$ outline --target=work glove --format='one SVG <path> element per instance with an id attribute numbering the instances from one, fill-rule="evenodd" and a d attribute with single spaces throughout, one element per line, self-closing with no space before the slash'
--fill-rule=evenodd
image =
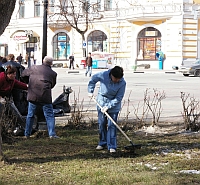
<path id="1" fill-rule="evenodd" d="M 93 93 L 88 93 L 88 96 L 91 100 L 93 97 Z"/>
<path id="2" fill-rule="evenodd" d="M 104 115 L 105 113 L 108 109 L 108 108 L 109 107 L 105 106 L 101 108 L 101 111 Z"/>
<path id="3" fill-rule="evenodd" d="M 6 100 L 4 98 L 0 97 L 0 103 L 2 104 L 6 104 Z"/>

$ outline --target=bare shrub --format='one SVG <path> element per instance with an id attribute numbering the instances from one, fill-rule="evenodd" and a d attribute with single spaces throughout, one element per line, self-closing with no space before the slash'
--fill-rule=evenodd
<path id="1" fill-rule="evenodd" d="M 149 88 L 147 88 L 144 93 L 144 98 L 142 104 L 140 100 L 137 104 L 138 105 L 131 105 L 133 108 L 133 113 L 135 117 L 135 122 L 130 124 L 134 124 L 134 128 L 138 129 L 143 127 L 146 123 L 147 117 L 148 119 L 148 114 L 151 113 L 152 115 L 152 126 L 156 125 L 159 122 L 160 116 L 162 112 L 162 100 L 166 98 L 165 91 L 161 92 L 155 89 L 153 89 L 153 95 Z M 130 123 L 129 118 L 131 115 L 132 111 L 130 107 L 130 96 L 132 91 L 131 91 L 128 97 L 127 104 L 127 110 L 125 114 L 125 117 L 122 122 L 122 127 L 123 125 L 124 130 L 128 130 L 125 128 L 129 128 L 126 126 Z M 123 110 L 123 107 L 126 102 L 125 100 L 122 108 Z"/>
<path id="2" fill-rule="evenodd" d="M 130 111 L 130 97 L 132 90 L 129 94 L 127 102 L 128 103 L 126 112 L 124 117 L 121 123 L 123 125 L 121 126 L 123 130 L 127 130 L 127 127 L 130 121 L 129 120 L 129 116 L 131 112 Z M 126 103 L 126 100 L 125 99 L 121 108 L 121 111 Z M 122 113 L 120 110 L 118 118 L 119 117 L 120 117 Z"/>
<path id="3" fill-rule="evenodd" d="M 162 100 L 166 98 L 166 95 L 164 91 L 161 92 L 156 89 L 153 89 L 153 97 L 151 100 L 151 95 L 149 89 L 150 88 L 147 88 L 144 95 L 144 101 L 152 115 L 152 126 L 155 126 L 159 121 L 162 110 Z"/>
<path id="4" fill-rule="evenodd" d="M 0 161 L 4 161 L 5 160 L 5 156 L 3 156 L 2 142 L 5 141 L 11 141 L 12 139 L 13 130 L 15 129 L 17 122 L 17 118 L 12 109 L 11 108 L 9 100 L 6 100 L 6 104 L 1 104 L 0 107 Z"/>
<path id="5" fill-rule="evenodd" d="M 196 100 L 196 98 L 192 97 L 191 98 L 189 93 L 187 94 L 183 92 L 181 92 L 181 97 L 183 109 L 183 112 L 181 113 L 184 121 L 184 125 L 186 130 L 197 131 L 200 129 L 199 117 L 200 115 L 200 109 L 199 100 Z"/>
<path id="6" fill-rule="evenodd" d="M 137 122 L 136 127 L 138 129 L 142 128 L 145 124 L 145 120 L 148 113 L 148 108 L 145 103 L 145 102 L 144 100 L 141 106 L 141 102 L 138 102 L 137 107 L 133 105 L 134 110 L 134 114 L 136 118 L 136 124 Z M 139 113 L 139 109 L 140 110 L 142 109 L 141 113 Z M 140 115 L 142 116 L 139 116 Z"/>
<path id="7" fill-rule="evenodd" d="M 74 125 L 72 126 L 76 127 L 82 122 L 83 122 L 84 117 L 83 112 L 83 106 L 84 98 L 81 102 L 79 99 L 80 90 L 79 88 L 78 97 L 76 97 L 75 91 L 74 94 L 74 98 L 73 102 L 74 101 L 71 107 L 71 115 L 69 121 L 68 119 L 68 124 L 70 125 Z"/>

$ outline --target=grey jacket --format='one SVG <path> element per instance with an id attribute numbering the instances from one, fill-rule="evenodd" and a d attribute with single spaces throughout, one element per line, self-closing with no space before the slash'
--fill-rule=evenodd
<path id="1" fill-rule="evenodd" d="M 51 104 L 52 102 L 52 94 L 51 90 L 56 84 L 57 73 L 56 72 L 52 70 L 50 66 L 45 64 L 41 64 L 43 65 L 34 65 L 29 68 L 25 69 L 22 73 L 22 77 L 29 77 L 28 90 L 27 100 L 31 102 L 38 102 L 46 104 Z"/>

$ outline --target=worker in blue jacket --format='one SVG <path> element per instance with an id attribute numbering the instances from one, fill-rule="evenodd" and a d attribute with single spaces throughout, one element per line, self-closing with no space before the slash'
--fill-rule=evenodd
<path id="1" fill-rule="evenodd" d="M 88 84 L 88 96 L 93 99 L 93 95 L 95 88 L 97 82 L 100 82 L 100 85 L 97 97 L 97 101 L 100 105 L 103 108 L 101 108 L 97 106 L 98 116 L 99 131 L 100 139 L 99 143 L 96 149 L 98 150 L 102 150 L 103 149 L 107 146 L 107 148 L 111 153 L 116 152 L 117 146 L 117 137 L 116 133 L 117 129 L 115 125 L 113 124 L 111 120 L 106 117 L 105 112 L 107 112 L 114 121 L 117 122 L 118 114 L 121 108 L 121 102 L 125 94 L 126 82 L 123 77 L 124 73 L 123 72 L 123 68 L 119 66 L 115 66 L 115 67 L 106 71 L 101 72 L 94 74 Z"/>

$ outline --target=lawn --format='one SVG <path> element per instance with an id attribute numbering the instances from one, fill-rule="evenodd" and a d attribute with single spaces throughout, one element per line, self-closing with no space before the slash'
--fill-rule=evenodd
<path id="1" fill-rule="evenodd" d="M 142 148 L 131 152 L 124 149 L 129 143 L 121 133 L 118 133 L 118 146 L 117 153 L 111 154 L 106 150 L 98 151 L 95 150 L 98 142 L 97 122 L 92 125 L 81 127 L 77 129 L 64 125 L 56 126 L 57 135 L 61 137 L 60 139 L 49 139 L 47 135 L 47 131 L 40 131 L 34 134 L 33 138 L 25 139 L 19 136 L 12 139 L 12 141 L 3 143 L 3 150 L 8 162 L 0 164 L 0 185 L 15 185 L 19 184 L 28 185 L 45 185 L 53 184 L 57 185 L 61 184 L 70 185 L 133 185 L 159 185 L 163 184 L 184 185 L 191 185 L 200 184 L 200 133 L 183 132 L 179 125 L 175 124 L 162 123 L 158 126 L 166 131 L 159 132 L 148 133 L 143 130 L 134 131 L 130 130 L 126 132 L 133 142 L 142 144 Z"/>

